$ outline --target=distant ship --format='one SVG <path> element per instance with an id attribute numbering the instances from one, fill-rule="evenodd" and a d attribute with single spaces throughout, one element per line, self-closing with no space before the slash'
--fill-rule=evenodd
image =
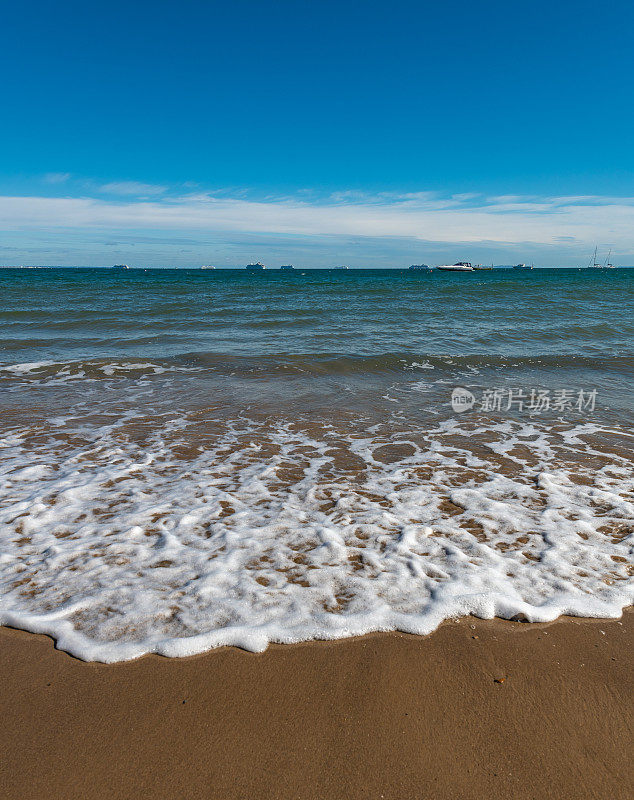
<path id="1" fill-rule="evenodd" d="M 249 264 L 246 266 L 246 270 L 252 272 L 261 271 L 266 269 L 265 265 L 264 265 L 260 262 L 258 262 L 254 264 Z"/>
<path id="2" fill-rule="evenodd" d="M 429 266 L 425 264 L 420 264 L 422 265 L 411 265 L 408 269 L 412 271 L 417 271 L 430 272 L 433 270 Z"/>
<path id="3" fill-rule="evenodd" d="M 281 267 L 280 265 L 280 270 L 285 271 L 291 271 L 295 269 L 293 265 L 282 265 Z"/>
<path id="4" fill-rule="evenodd" d="M 480 264 L 476 265 L 473 265 L 473 270 L 476 271 L 490 271 L 493 269 L 493 265 L 489 266 L 479 265 Z"/>
<path id="5" fill-rule="evenodd" d="M 458 272 L 474 271 L 473 265 L 469 262 L 457 262 L 452 265 L 440 265 L 436 268 L 439 270 L 448 271 L 460 271 Z"/>
<path id="6" fill-rule="evenodd" d="M 336 270 L 347 270 L 349 269 L 348 266 L 338 266 L 333 268 Z"/>
<path id="7" fill-rule="evenodd" d="M 209 265 L 204 265 L 200 267 L 200 269 L 205 270 L 215 270 L 216 268 L 215 266 Z"/>
<path id="8" fill-rule="evenodd" d="M 114 264 L 113 269 L 118 270 L 128 270 L 129 268 L 129 266 L 125 264 L 118 264 L 120 265 L 115 265 Z"/>
<path id="9" fill-rule="evenodd" d="M 516 270 L 531 270 L 533 269 L 533 265 L 527 265 L 523 263 L 520 264 L 516 265 L 515 264 L 512 268 Z"/>

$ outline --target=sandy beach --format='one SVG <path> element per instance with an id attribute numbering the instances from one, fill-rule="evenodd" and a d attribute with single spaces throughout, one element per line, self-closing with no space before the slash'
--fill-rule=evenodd
<path id="1" fill-rule="evenodd" d="M 634 614 L 628 610 L 620 621 L 565 619 L 546 625 L 467 619 L 448 622 L 428 638 L 386 632 L 342 641 L 272 646 L 262 655 L 227 647 L 196 657 L 175 660 L 150 655 L 133 662 L 110 665 L 83 662 L 55 649 L 52 639 L 6 628 L 0 629 L 2 796 L 10 800 L 21 798 L 280 798 L 298 800 L 441 798 L 627 798 L 634 778 L 629 750 L 634 728 L 631 652 L 634 641 Z"/>
<path id="2" fill-rule="evenodd" d="M 57 3 L 37 1 L 3 7 L 3 80 L 0 161 L 0 800 L 634 800 L 634 170 L 632 82 L 634 3 L 212 2 Z"/>

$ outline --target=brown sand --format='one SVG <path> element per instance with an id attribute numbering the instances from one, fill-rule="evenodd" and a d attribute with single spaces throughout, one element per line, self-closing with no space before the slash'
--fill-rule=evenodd
<path id="1" fill-rule="evenodd" d="M 373 798 L 391 800 L 593 798 L 619 800 L 631 797 L 634 776 L 629 751 L 634 731 L 632 649 L 634 642 L 634 614 L 630 610 L 620 622 L 564 620 L 544 625 L 466 619 L 446 624 L 428 638 L 384 633 L 340 642 L 271 647 L 262 655 L 227 648 L 189 659 L 167 659 L 151 656 L 132 663 L 113 665 L 85 664 L 55 649 L 50 638 L 0 628 L 0 796 L 9 800 L 119 798 L 345 800 Z"/>

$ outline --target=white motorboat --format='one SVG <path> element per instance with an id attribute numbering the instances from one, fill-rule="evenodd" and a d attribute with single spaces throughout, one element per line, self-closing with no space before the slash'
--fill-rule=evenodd
<path id="1" fill-rule="evenodd" d="M 469 262 L 457 262 L 452 265 L 441 265 L 437 266 L 437 270 L 450 271 L 465 272 L 469 271 L 474 271 L 473 265 Z"/>

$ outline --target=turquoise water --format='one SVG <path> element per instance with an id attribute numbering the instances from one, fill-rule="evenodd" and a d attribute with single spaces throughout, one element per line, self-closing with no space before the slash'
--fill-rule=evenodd
<path id="1" fill-rule="evenodd" d="M 51 634 L 62 648 L 82 658 L 116 662 L 151 652 L 180 657 L 228 643 L 260 651 L 271 641 L 290 642 L 393 629 L 425 634 L 449 617 L 472 614 L 546 621 L 563 614 L 613 617 L 634 600 L 634 270 L 431 273 L 377 270 L 268 272 L 178 270 L 4 269 L 0 271 L 0 623 Z"/>
<path id="2" fill-rule="evenodd" d="M 261 404 L 339 403 L 341 392 L 354 390 L 362 403 L 376 404 L 380 388 L 408 388 L 415 380 L 424 381 L 438 411 L 452 382 L 468 385 L 474 392 L 499 386 L 544 387 L 551 390 L 597 388 L 597 413 L 624 415 L 631 414 L 634 371 L 634 271 L 552 270 L 417 274 L 396 270 L 267 272 L 253 275 L 241 270 L 134 270 L 124 273 L 100 269 L 5 270 L 0 270 L 0 361 L 7 365 L 53 362 L 30 372 L 3 372 L 6 388 L 29 392 L 54 377 L 83 374 L 95 380 L 125 362 L 151 362 L 152 366 L 134 371 L 131 381 L 152 376 L 156 392 L 178 393 L 173 374 L 157 373 L 155 369 L 191 369 L 180 373 L 181 402 L 202 402 L 211 390 L 231 404 L 241 391 L 250 402 L 255 394 Z M 120 373 L 121 382 L 109 391 L 130 390 L 130 382 Z"/>
<path id="3" fill-rule="evenodd" d="M 631 355 L 634 332 L 634 270 L 535 270 L 531 272 L 496 271 L 465 274 L 449 273 L 414 274 L 397 270 L 312 271 L 247 273 L 243 270 L 134 270 L 124 273 L 101 269 L 4 270 L 0 270 L 0 347 L 5 361 L 14 353 L 22 360 L 117 357 L 122 356 L 170 358 L 192 354 L 257 355 L 340 354 L 377 356 L 402 352 L 435 355 L 500 355 L 505 356 L 576 355 Z"/>

